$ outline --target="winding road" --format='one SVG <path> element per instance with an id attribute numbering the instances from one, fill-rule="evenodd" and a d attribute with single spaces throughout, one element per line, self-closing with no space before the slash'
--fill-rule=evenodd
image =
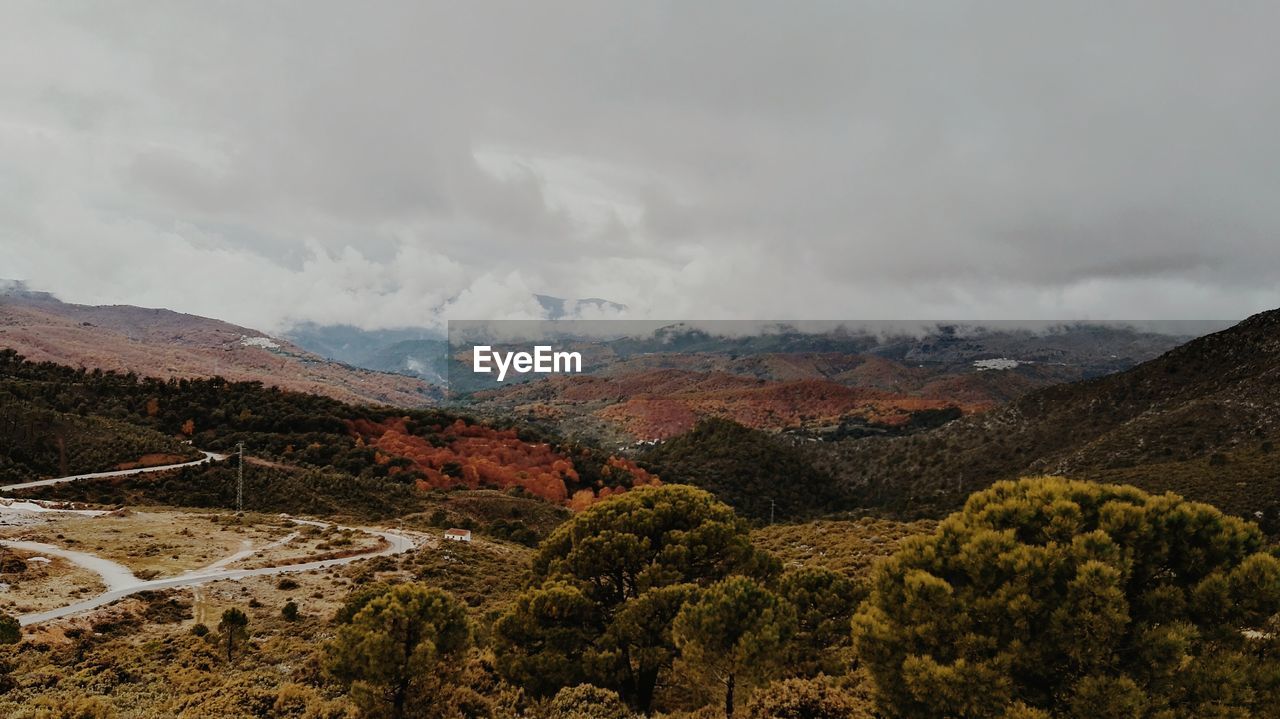
<path id="1" fill-rule="evenodd" d="M 0 540 L 0 545 L 14 549 L 53 555 L 99 575 L 107 588 L 105 592 L 88 599 L 46 611 L 21 615 L 17 618 L 23 627 L 66 617 L 98 608 L 130 595 L 147 591 L 200 586 L 209 582 L 310 571 L 344 565 L 358 560 L 407 552 L 419 545 L 409 534 L 379 528 L 338 526 L 339 529 L 351 529 L 381 538 L 384 545 L 379 550 L 344 557 L 252 569 L 227 569 L 227 565 L 269 548 L 292 541 L 296 533 L 256 549 L 247 547 L 206 567 L 168 578 L 149 580 L 138 579 L 127 567 L 89 553 L 70 550 L 45 543 L 13 540 Z M 0 491 L 30 488 L 67 482 L 163 471 L 223 459 L 224 455 L 205 452 L 203 459 L 177 464 L 70 476 L 4 486 L 0 486 Z M 3 508 L 19 511 L 63 511 L 46 509 L 35 503 L 9 501 Z M 326 527 L 335 526 L 328 522 L 295 518 L 289 518 L 295 524 Z M 78 513 L 102 514 L 96 509 Z"/>
<path id="2" fill-rule="evenodd" d="M 0 492 L 40 487 L 83 480 L 125 476 L 170 470 L 183 467 L 194 466 L 217 460 L 224 460 L 227 456 L 202 450 L 203 458 L 182 463 L 138 468 L 126 470 L 119 470 L 75 475 L 0 486 Z"/>

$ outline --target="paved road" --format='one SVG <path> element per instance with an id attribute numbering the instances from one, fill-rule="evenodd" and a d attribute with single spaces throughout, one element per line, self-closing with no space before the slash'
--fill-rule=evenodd
<path id="1" fill-rule="evenodd" d="M 150 467 L 75 475 L 0 486 L 0 491 L 18 490 L 45 486 L 81 480 L 124 476 L 169 470 L 182 467 L 193 466 L 206 463 L 213 460 L 223 460 L 227 456 L 202 450 L 203 458 L 183 463 Z"/>
<path id="2" fill-rule="evenodd" d="M 346 557 L 254 569 L 226 569 L 225 565 L 291 539 L 296 535 L 252 551 L 242 550 L 207 567 L 170 578 L 145 581 L 138 578 L 128 569 L 114 562 L 88 553 L 75 551 L 39 542 L 0 540 L 0 546 L 55 555 L 100 575 L 108 588 L 106 592 L 89 599 L 46 611 L 18 616 L 20 624 L 26 626 L 70 616 L 106 605 L 127 596 L 146 591 L 199 586 L 211 582 L 310 571 L 337 566 L 372 557 L 397 554 L 413 550 L 417 545 L 415 539 L 404 533 L 376 528 L 354 527 L 349 528 L 382 538 L 386 544 L 380 550 Z M 205 459 L 175 465 L 71 476 L 0 487 L 0 491 L 82 480 L 166 470 L 224 458 L 214 453 L 205 452 Z M 321 521 L 291 518 L 295 524 L 329 527 L 331 523 Z"/>

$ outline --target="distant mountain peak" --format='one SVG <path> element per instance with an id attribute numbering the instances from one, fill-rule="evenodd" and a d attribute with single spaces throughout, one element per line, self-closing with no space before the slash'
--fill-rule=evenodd
<path id="1" fill-rule="evenodd" d="M 50 293 L 31 290 L 25 281 L 19 280 L 0 278 L 0 297 L 15 297 L 34 300 L 55 300 L 54 296 Z"/>
<path id="2" fill-rule="evenodd" d="M 600 298 L 568 299 L 541 294 L 534 294 L 535 298 L 547 314 L 547 318 L 553 320 L 572 318 L 577 314 L 570 312 L 570 308 L 579 308 L 587 306 L 602 310 L 609 310 L 615 312 L 622 312 L 628 309 L 626 305 Z"/>

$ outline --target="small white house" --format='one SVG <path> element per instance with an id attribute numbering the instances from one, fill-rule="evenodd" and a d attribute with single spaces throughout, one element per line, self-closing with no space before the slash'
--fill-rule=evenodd
<path id="1" fill-rule="evenodd" d="M 449 529 L 444 532 L 444 539 L 451 541 L 467 542 L 471 542 L 472 534 L 470 530 L 453 528 L 455 529 Z"/>

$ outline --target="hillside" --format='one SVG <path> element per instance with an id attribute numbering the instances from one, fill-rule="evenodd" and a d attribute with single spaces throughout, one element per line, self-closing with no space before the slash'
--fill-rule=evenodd
<path id="1" fill-rule="evenodd" d="M 1165 326 L 1166 335 L 1120 325 L 1077 325 L 1037 328 L 1007 322 L 990 328 L 941 325 L 912 334 L 892 326 L 807 333 L 791 330 L 772 332 L 731 322 L 722 324 L 723 335 L 680 325 L 663 326 L 649 332 L 637 326 L 629 336 L 608 340 L 581 340 L 569 346 L 583 353 L 585 374 L 514 380 L 498 387 L 465 371 L 454 372 L 450 388 L 475 411 L 491 416 L 512 415 L 545 424 L 563 433 L 604 442 L 628 442 L 666 439 L 690 430 L 699 419 L 718 417 L 768 431 L 786 431 L 824 439 L 880 433 L 897 434 L 912 426 L 915 415 L 943 411 L 970 414 L 982 412 L 1040 388 L 1108 374 L 1152 358 L 1184 341 L 1186 327 Z"/>
<path id="2" fill-rule="evenodd" d="M 59 476 L 130 468 L 134 466 L 167 464 L 198 458 L 200 454 L 186 444 L 162 433 L 117 420 L 49 410 L 15 398 L 0 387 L 0 484 L 24 482 L 37 477 Z"/>
<path id="3" fill-rule="evenodd" d="M 35 361 L 48 361 L 66 365 L 163 378 L 176 378 L 220 376 L 232 381 L 254 381 L 296 391 L 320 394 L 347 402 L 419 407 L 434 403 L 440 397 L 437 389 L 416 378 L 355 368 L 327 360 L 280 339 L 269 337 L 255 330 L 212 319 L 165 310 L 120 305 L 92 306 L 64 303 L 45 293 L 12 290 L 0 293 L 0 348 L 10 348 Z"/>
<path id="4" fill-rule="evenodd" d="M 190 453 L 182 439 L 205 450 L 229 452 L 242 441 L 252 456 L 281 471 L 315 472 L 315 483 L 333 483 L 329 497 L 360 496 L 364 502 L 381 502 L 416 492 L 457 488 L 509 490 L 567 506 L 581 507 L 639 484 L 655 484 L 659 480 L 626 461 L 602 452 L 433 409 L 409 409 L 348 404 L 323 396 L 268 388 L 257 382 L 229 382 L 221 378 L 165 380 L 72 368 L 51 363 L 32 363 L 8 349 L 0 351 L 0 394 L 5 412 L 0 415 L 0 446 L 23 463 L 12 467 L 25 480 L 59 473 L 57 436 L 90 437 L 92 463 L 78 469 L 104 469 L 124 461 L 137 461 L 143 453 Z M 66 453 L 75 457 L 79 439 L 66 443 Z M 379 486 L 385 496 L 377 500 Z"/>
<path id="5" fill-rule="evenodd" d="M 831 477 L 814 466 L 811 460 L 785 439 L 723 419 L 707 419 L 700 421 L 694 429 L 671 440 L 649 448 L 639 456 L 642 464 L 663 477 L 666 481 L 692 484 L 712 492 L 744 516 L 760 519 L 790 520 L 832 512 L 840 508 L 842 500 Z"/>
<path id="6" fill-rule="evenodd" d="M 1189 497 L 1215 501 L 1226 509 L 1243 514 L 1265 511 L 1280 484 L 1275 472 L 1256 468 L 1280 431 L 1280 310 L 1257 315 L 1227 330 L 1199 338 L 1129 370 L 1092 380 L 1040 389 L 991 412 L 957 421 L 934 431 L 906 437 L 865 439 L 815 447 L 820 463 L 855 491 L 861 503 L 916 514 L 936 513 L 959 505 L 967 494 L 994 481 L 1019 475 L 1053 473 L 1082 478 L 1120 480 L 1155 490 L 1176 488 Z"/>
<path id="7" fill-rule="evenodd" d="M 832 426 L 851 419 L 890 426 L 904 425 L 917 412 L 953 407 L 954 402 L 945 398 L 925 398 L 876 389 L 847 386 L 823 379 L 772 381 L 723 372 L 698 372 L 674 369 L 662 369 L 626 374 L 555 377 L 478 394 L 478 407 L 490 411 L 498 409 L 520 416 L 551 419 L 561 427 L 592 420 L 632 440 L 668 439 L 690 430 L 702 418 L 728 419 L 753 428 L 774 431 Z M 961 410 L 968 412 L 983 411 L 995 403 L 968 396 Z"/>

